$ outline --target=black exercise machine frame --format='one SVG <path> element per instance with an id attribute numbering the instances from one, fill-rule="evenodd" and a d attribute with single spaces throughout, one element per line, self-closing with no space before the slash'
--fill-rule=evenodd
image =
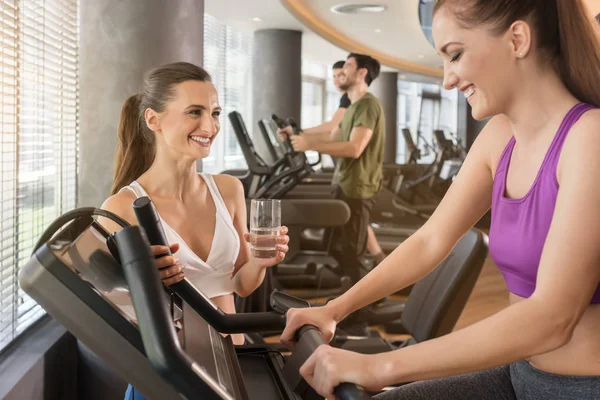
<path id="1" fill-rule="evenodd" d="M 47 244 L 59 229 L 68 224 L 58 235 L 72 234 L 73 230 L 92 225 L 105 236 L 108 244 L 113 238 L 133 301 L 139 328 L 139 332 L 129 323 L 121 316 L 107 322 L 116 329 L 127 332 L 127 338 L 141 353 L 146 355 L 158 373 L 190 399 L 197 398 L 215 398 L 214 389 L 194 372 L 199 367 L 181 348 L 167 308 L 161 300 L 165 293 L 144 228 L 132 226 L 116 215 L 108 211 L 88 207 L 73 210 L 55 220 L 43 234 L 40 241 L 36 244 L 33 255 L 46 265 L 55 265 L 59 261 Z M 285 316 L 275 312 L 269 312 L 246 314 L 226 314 L 217 308 L 185 279 L 169 288 L 185 301 L 215 329 L 224 333 L 244 333 L 244 331 L 264 331 L 266 327 L 285 328 Z M 306 326 L 297 331 L 297 351 L 312 353 L 319 345 L 325 343 L 316 328 Z M 90 286 L 81 287 L 85 293 L 76 293 L 80 298 L 84 298 L 98 309 L 105 309 L 107 315 L 120 315 Z M 371 399 L 367 393 L 353 384 L 342 383 L 334 391 L 339 400 L 354 400 Z M 121 230 L 110 236 L 93 218 L 94 214 L 110 219 L 122 226 Z M 72 281 L 77 278 L 74 272 L 67 273 L 65 268 L 54 275 L 70 288 L 76 287 Z M 155 212 L 149 199 L 144 205 L 150 205 Z M 117 329 L 114 324 L 120 325 Z"/>

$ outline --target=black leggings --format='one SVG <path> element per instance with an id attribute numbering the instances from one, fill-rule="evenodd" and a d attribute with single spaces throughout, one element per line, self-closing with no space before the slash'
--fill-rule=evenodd
<path id="1" fill-rule="evenodd" d="M 461 400 L 465 399 L 516 400 L 569 400 L 600 399 L 600 376 L 571 376 L 551 374 L 538 370 L 525 361 L 521 361 L 493 369 L 434 380 L 422 381 L 405 385 L 376 396 L 376 400 L 399 400 L 403 399 L 420 400 Z"/>

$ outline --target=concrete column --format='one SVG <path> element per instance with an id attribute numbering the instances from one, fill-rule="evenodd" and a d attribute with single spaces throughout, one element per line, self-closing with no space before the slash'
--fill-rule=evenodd
<path id="1" fill-rule="evenodd" d="M 80 9 L 80 131 L 79 176 L 79 206 L 99 206 L 109 194 L 113 171 L 113 164 L 117 141 L 117 127 L 121 106 L 126 99 L 137 92 L 142 82 L 144 71 L 170 62 L 185 61 L 203 65 L 203 28 L 204 0 L 83 0 Z"/>
<path id="2" fill-rule="evenodd" d="M 382 72 L 379 77 L 372 82 L 369 91 L 379 99 L 383 107 L 385 118 L 386 129 L 385 130 L 384 163 L 395 163 L 396 159 L 397 141 L 397 112 L 398 90 L 398 74 L 395 72 Z"/>
<path id="3" fill-rule="evenodd" d="M 457 136 L 465 147 L 469 149 L 478 135 L 485 126 L 488 120 L 478 121 L 473 119 L 470 106 L 462 94 L 459 94 L 458 101 L 458 121 L 457 125 L 458 129 Z"/>
<path id="4" fill-rule="evenodd" d="M 253 53 L 253 121 L 245 121 L 250 133 L 257 130 L 257 121 L 263 118 L 269 118 L 274 113 L 282 118 L 293 117 L 299 124 L 301 116 L 301 102 L 302 80 L 301 70 L 302 60 L 302 32 L 293 30 L 275 29 L 267 29 L 254 32 Z M 261 154 L 266 154 L 262 140 L 257 135 L 253 135 L 257 151 Z"/>

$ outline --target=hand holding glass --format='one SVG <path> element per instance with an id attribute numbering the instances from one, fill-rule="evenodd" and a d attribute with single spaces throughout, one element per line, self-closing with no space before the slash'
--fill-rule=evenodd
<path id="1" fill-rule="evenodd" d="M 256 199 L 251 201 L 250 224 L 250 248 L 253 257 L 267 259 L 277 257 L 277 241 L 280 234 L 281 222 L 281 201 L 269 199 Z"/>

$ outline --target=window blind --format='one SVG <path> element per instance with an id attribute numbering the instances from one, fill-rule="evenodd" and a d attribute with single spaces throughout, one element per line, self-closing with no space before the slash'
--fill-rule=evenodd
<path id="1" fill-rule="evenodd" d="M 301 128 L 308 128 L 316 126 L 323 123 L 325 110 L 325 80 L 308 76 L 302 76 L 302 93 L 301 116 Z"/>
<path id="2" fill-rule="evenodd" d="M 217 89 L 221 106 L 223 110 L 220 120 L 221 124 L 221 131 L 213 143 L 210 156 L 203 160 L 203 171 L 211 173 L 218 173 L 226 169 L 246 168 L 246 164 L 235 134 L 227 116 L 231 111 L 238 111 L 244 119 L 251 134 L 255 125 L 252 115 L 252 53 L 252 36 L 235 30 L 208 14 L 204 15 L 204 67 L 210 74 Z"/>
<path id="3" fill-rule="evenodd" d="M 44 230 L 55 218 L 77 206 L 78 122 L 78 0 L 1 0 L 1 78 L 2 112 L 0 116 L 2 123 L 1 157 L 2 171 L 1 215 L 2 229 L 0 236 L 1 259 L 0 272 L 0 350 L 45 313 L 42 309 L 18 287 L 18 271 L 29 259 L 33 246 Z"/>
<path id="4" fill-rule="evenodd" d="M 0 89 L 2 104 L 2 110 L 0 117 L 2 128 L 2 139 L 0 143 L 0 160 L 2 167 L 0 201 L 0 219 L 1 223 L 0 242 L 0 349 L 4 347 L 13 339 L 14 335 L 17 308 L 18 304 L 15 278 L 17 273 L 15 252 L 18 240 L 16 235 L 17 221 L 17 202 L 18 192 L 17 187 L 18 161 L 18 132 L 17 128 L 18 112 L 18 85 L 19 63 L 18 57 L 19 37 L 19 9 L 16 1 L 4 0 L 0 2 L 0 54 L 1 59 L 0 74 Z"/>
<path id="5" fill-rule="evenodd" d="M 327 79 L 326 83 L 325 114 L 325 120 L 331 120 L 334 114 L 339 107 L 340 101 L 342 94 L 335 86 L 333 82 L 333 78 L 330 73 Z"/>

